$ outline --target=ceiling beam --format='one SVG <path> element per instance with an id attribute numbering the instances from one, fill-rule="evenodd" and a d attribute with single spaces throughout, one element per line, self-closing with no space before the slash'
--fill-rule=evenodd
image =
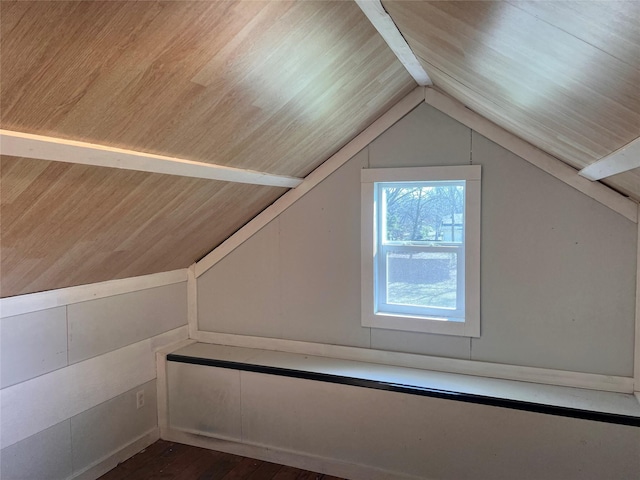
<path id="1" fill-rule="evenodd" d="M 81 142 L 5 130 L 0 130 L 0 154 L 4 155 L 27 158 L 123 169 L 204 179 L 271 186 L 293 188 L 302 183 L 302 179 L 293 177 L 277 175 L 256 171 L 230 167 L 140 152 Z"/>
<path id="2" fill-rule="evenodd" d="M 431 80 L 404 38 L 392 19 L 385 10 L 380 0 L 354 0 L 358 5 L 366 16 L 410 74 L 420 86 L 429 86 L 433 84 Z"/>
<path id="3" fill-rule="evenodd" d="M 306 177 L 300 187 L 287 192 L 198 262 L 195 267 L 195 276 L 199 277 L 232 252 L 300 199 L 366 147 L 415 108 L 424 102 L 425 94 L 423 87 L 417 87 L 402 99 L 332 156 L 320 165 Z"/>
<path id="4" fill-rule="evenodd" d="M 591 182 L 577 174 L 577 170 L 490 121 L 484 117 L 468 108 L 460 102 L 432 88 L 425 88 L 425 102 L 483 136 L 506 149 L 568 185 L 608 207 L 634 223 L 638 223 L 638 204 L 634 201 L 598 182 Z"/>
<path id="5" fill-rule="evenodd" d="M 579 171 L 580 175 L 590 180 L 595 181 L 637 168 L 640 168 L 640 137 L 639 137 L 610 154 L 591 164 Z"/>

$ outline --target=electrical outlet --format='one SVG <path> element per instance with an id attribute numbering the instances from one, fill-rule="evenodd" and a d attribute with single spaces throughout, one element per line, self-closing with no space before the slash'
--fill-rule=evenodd
<path id="1" fill-rule="evenodd" d="M 143 407 L 145 403 L 144 392 L 144 390 L 141 390 L 137 392 L 136 397 L 136 403 L 137 409 L 139 409 Z"/>

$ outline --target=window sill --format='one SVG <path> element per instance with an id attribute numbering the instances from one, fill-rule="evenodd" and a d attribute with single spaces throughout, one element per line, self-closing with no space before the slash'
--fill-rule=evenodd
<path id="1" fill-rule="evenodd" d="M 300 354 L 200 343 L 195 343 L 169 354 L 166 360 L 175 362 L 202 365 L 341 384 L 458 401 L 610 423 L 640 427 L 640 402 L 634 395 L 558 386 L 553 386 L 423 370 Z"/>
<path id="2" fill-rule="evenodd" d="M 363 314 L 362 319 L 362 326 L 366 327 L 405 331 L 469 337 L 480 337 L 480 326 L 478 321 L 460 321 L 459 319 L 451 320 L 444 318 L 437 318 L 403 315 L 399 315 L 391 313 L 380 313 L 376 314 Z"/>

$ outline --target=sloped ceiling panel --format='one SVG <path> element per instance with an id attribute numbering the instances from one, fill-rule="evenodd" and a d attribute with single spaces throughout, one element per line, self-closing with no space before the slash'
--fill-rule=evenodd
<path id="1" fill-rule="evenodd" d="M 24 293 L 89 283 L 184 268 L 203 255 L 284 193 L 283 188 L 236 184 L 113 169 L 25 159 L 3 156 L 0 163 L 1 177 L 2 276 L 1 293 L 3 297 Z"/>
<path id="2" fill-rule="evenodd" d="M 173 1 L 169 2 L 5 2 L 0 2 L 0 111 L 2 128 L 293 176 L 305 176 L 416 86 L 354 2 Z M 283 193 L 284 189 L 242 185 L 4 157 L 1 168 L 1 296 L 7 296 L 186 267 L 224 240 Z"/>
<path id="3" fill-rule="evenodd" d="M 353 2 L 220 1 L 118 2 L 42 2 L 2 3 L 2 124 L 3 128 L 281 174 L 303 177 L 416 85 Z"/>
<path id="4" fill-rule="evenodd" d="M 632 170 L 603 179 L 602 182 L 615 188 L 623 192 L 627 192 L 632 197 L 639 201 L 640 201 L 640 194 L 636 192 L 640 189 L 640 167 Z"/>
<path id="5" fill-rule="evenodd" d="M 640 1 L 596 1 L 582 2 L 560 1 L 407 1 L 385 0 L 383 4 L 432 79 L 436 86 L 499 125 L 578 169 L 587 166 L 640 136 Z M 640 200 L 640 175 L 632 171 L 607 180 L 612 187 Z"/>

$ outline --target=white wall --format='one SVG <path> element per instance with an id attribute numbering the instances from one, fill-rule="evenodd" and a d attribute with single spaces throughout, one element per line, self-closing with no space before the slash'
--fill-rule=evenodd
<path id="1" fill-rule="evenodd" d="M 302 379 L 197 365 L 168 362 L 170 426 L 169 437 L 176 440 L 287 463 L 354 480 L 405 479 L 474 480 L 590 480 L 635 478 L 640 470 L 640 432 L 639 428 L 406 394 Z M 202 439 L 206 437 L 215 438 L 209 444 Z"/>
<path id="2" fill-rule="evenodd" d="M 198 279 L 198 318 L 200 330 L 360 347 L 608 375 L 633 376 L 635 293 L 636 224 L 542 171 L 429 106 L 421 105 L 363 150 L 322 183 Z M 364 328 L 360 326 L 360 168 L 469 164 L 483 165 L 482 231 L 481 338 L 475 339 Z"/>
<path id="3" fill-rule="evenodd" d="M 157 418 L 155 350 L 187 338 L 187 296 L 186 281 L 176 283 L 0 318 L 0 400 L 1 406 L 0 429 L 0 476 L 3 480 L 24 479 L 43 479 L 52 480 L 72 478 L 94 479 L 158 438 Z M 140 410 L 136 406 L 136 393 L 144 390 L 145 404 Z"/>

